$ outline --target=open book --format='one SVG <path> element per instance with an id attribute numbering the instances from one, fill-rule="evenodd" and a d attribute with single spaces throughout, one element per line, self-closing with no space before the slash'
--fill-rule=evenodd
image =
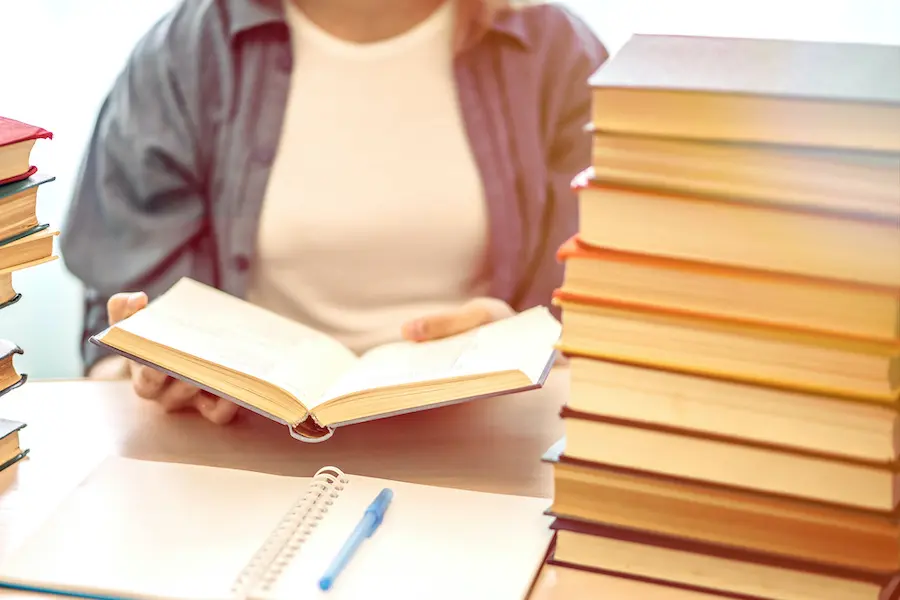
<path id="1" fill-rule="evenodd" d="M 128 598 L 136 600 L 256 600 L 333 599 L 450 600 L 458 598 L 493 600 L 522 600 L 539 570 L 552 537 L 546 499 L 445 488 L 346 474 L 334 467 L 323 467 L 312 477 L 300 478 L 212 467 L 111 457 L 102 463 L 23 544 L 4 555 L 0 565 L 0 586 L 94 598 Z M 393 490 L 393 499 L 380 527 L 358 548 L 327 593 L 316 585 L 374 498 L 385 488 Z"/>
<path id="2" fill-rule="evenodd" d="M 378 346 L 359 357 L 330 336 L 185 277 L 141 311 L 93 337 L 91 341 L 144 364 L 150 365 L 290 427 L 293 437 L 307 441 L 321 441 L 331 436 L 334 427 L 472 399 L 540 387 L 552 366 L 561 326 L 546 307 L 538 307 L 460 335 L 428 342 L 399 342 Z"/>

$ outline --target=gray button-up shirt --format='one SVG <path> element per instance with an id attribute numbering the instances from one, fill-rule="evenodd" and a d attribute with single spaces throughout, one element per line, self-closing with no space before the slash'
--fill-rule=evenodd
<path id="1" fill-rule="evenodd" d="M 246 293 L 262 204 L 285 113 L 293 56 L 281 0 L 184 0 L 140 41 L 101 108 L 61 238 L 62 256 L 69 270 L 85 283 L 83 354 L 86 370 L 102 355 L 86 338 L 108 326 L 104 304 L 114 292 L 144 290 L 152 299 L 183 276 L 191 276 L 242 298 Z M 577 230 L 577 204 L 569 182 L 590 160 L 590 138 L 582 131 L 590 117 L 590 92 L 586 79 L 608 57 L 605 49 L 586 25 L 565 9 L 548 3 L 501 13 L 484 34 L 458 54 L 454 62 L 458 94 L 468 135 L 482 178 L 488 207 L 491 294 L 519 309 L 550 302 L 553 289 L 561 283 L 562 269 L 555 256 L 556 247 Z M 312 211 L 319 199 L 308 199 Z"/>

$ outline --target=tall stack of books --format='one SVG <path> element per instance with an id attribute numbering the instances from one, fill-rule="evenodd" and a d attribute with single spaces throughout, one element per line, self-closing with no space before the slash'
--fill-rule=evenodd
<path id="1" fill-rule="evenodd" d="M 0 116 L 0 308 L 9 310 L 21 300 L 22 296 L 13 286 L 14 273 L 55 259 L 53 241 L 58 232 L 50 229 L 49 225 L 40 223 L 37 214 L 37 199 L 39 187 L 55 178 L 40 173 L 31 163 L 31 153 L 38 139 L 52 139 L 52 134 L 44 129 Z M 18 433 L 26 424 L 0 417 L 0 471 L 26 456 L 28 450 L 21 447 Z M 14 364 L 14 356 L 24 351 L 14 342 L 0 338 L 0 397 L 25 383 L 27 375 L 18 373 Z M 2 415 L 2 398 L 0 398 L 0 415 Z"/>
<path id="2" fill-rule="evenodd" d="M 579 234 L 559 250 L 567 272 L 555 299 L 564 313 L 560 347 L 571 359 L 571 397 L 563 412 L 566 436 L 544 458 L 554 464 L 556 543 L 552 563 L 632 581 L 635 598 L 666 597 L 659 585 L 679 599 L 729 597 L 784 600 L 872 600 L 897 597 L 900 545 L 898 465 L 900 429 L 900 48 L 875 45 L 636 35 L 593 76 L 593 166 L 576 181 L 581 212 Z"/>

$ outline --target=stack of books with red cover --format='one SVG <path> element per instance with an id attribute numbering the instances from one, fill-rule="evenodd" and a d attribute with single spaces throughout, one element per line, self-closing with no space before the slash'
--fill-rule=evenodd
<path id="1" fill-rule="evenodd" d="M 23 297 L 13 286 L 13 273 L 56 259 L 53 241 L 59 233 L 38 219 L 37 201 L 39 188 L 55 178 L 42 173 L 31 163 L 32 150 L 39 139 L 52 139 L 52 134 L 47 130 L 12 119 L 0 116 L 0 309 L 9 309 Z M 27 375 L 18 373 L 13 362 L 14 356 L 24 352 L 16 343 L 0 338 L 0 397 L 25 383 Z M 21 449 L 18 433 L 26 424 L 0 418 L 0 470 L 12 465 L 27 454 L 27 449 Z"/>
<path id="2" fill-rule="evenodd" d="M 58 232 L 38 220 L 37 201 L 39 188 L 44 184 L 53 181 L 54 177 L 43 174 L 31 162 L 31 151 L 39 139 L 52 139 L 52 133 L 42 128 L 0 116 L 0 309 L 19 301 L 21 295 L 15 291 L 12 282 L 14 272 L 54 260 L 53 243 Z"/>
<path id="3" fill-rule="evenodd" d="M 570 357 L 571 396 L 562 414 L 566 436 L 544 457 L 554 465 L 555 564 L 633 581 L 635 597 L 654 597 L 666 585 L 677 599 L 727 597 L 774 600 L 873 600 L 896 597 L 900 555 L 898 456 L 900 435 L 900 48 L 862 44 L 636 35 L 593 76 L 592 167 L 578 177 L 580 232 L 558 251 L 567 273 L 555 299 L 563 313 L 562 351 Z"/>

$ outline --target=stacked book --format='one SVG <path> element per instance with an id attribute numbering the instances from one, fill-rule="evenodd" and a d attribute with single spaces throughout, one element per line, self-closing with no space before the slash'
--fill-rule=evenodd
<path id="1" fill-rule="evenodd" d="M 665 597 L 661 585 L 678 599 L 728 597 L 785 600 L 872 600 L 896 597 L 900 555 L 898 461 L 900 426 L 900 48 L 874 45 L 636 35 L 593 76 L 593 167 L 578 177 L 580 232 L 558 251 L 567 273 L 555 300 L 564 313 L 560 348 L 570 357 L 571 397 L 563 413 L 566 436 L 544 457 L 554 465 L 555 564 L 597 573 L 598 591 L 609 577 L 629 579 L 636 598 Z"/>
<path id="2" fill-rule="evenodd" d="M 38 139 L 52 139 L 52 134 L 44 129 L 0 116 L 0 309 L 8 309 L 20 301 L 22 296 L 13 285 L 14 273 L 55 259 L 53 241 L 58 232 L 39 222 L 37 214 L 37 197 L 40 186 L 55 179 L 40 173 L 31 163 L 31 153 Z M 21 446 L 18 433 L 26 424 L 16 421 L 0 418 L 0 470 L 12 465 L 28 453 Z M 0 397 L 25 383 L 27 376 L 17 372 L 13 360 L 15 355 L 24 353 L 18 344 L 0 338 Z"/>

